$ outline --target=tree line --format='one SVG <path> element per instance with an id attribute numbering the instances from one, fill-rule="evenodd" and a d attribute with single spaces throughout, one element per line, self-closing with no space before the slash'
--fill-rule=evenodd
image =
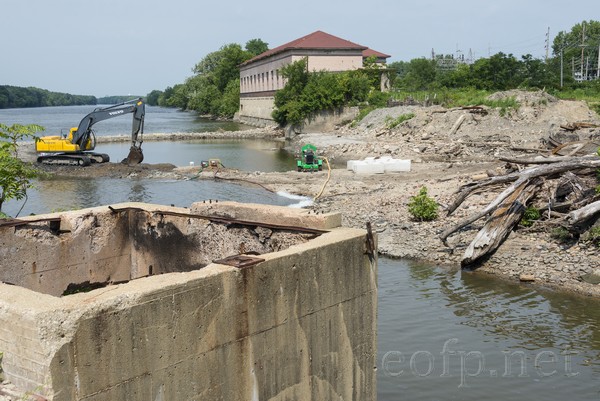
<path id="1" fill-rule="evenodd" d="M 219 50 L 210 53 L 197 63 L 192 70 L 194 75 L 186 79 L 184 83 L 169 87 L 163 90 L 155 90 L 149 93 L 146 100 L 149 105 L 156 105 L 166 107 L 175 107 L 186 110 L 191 110 L 207 115 L 230 118 L 239 110 L 240 83 L 239 78 L 239 65 L 255 56 L 268 50 L 268 44 L 260 39 L 252 39 L 247 42 L 243 48 L 240 44 L 233 43 L 224 45 Z"/>
<path id="2" fill-rule="evenodd" d="M 568 32 L 562 31 L 557 34 L 552 45 L 552 55 L 545 60 L 538 59 L 529 54 L 518 57 L 500 52 L 487 58 L 481 58 L 470 64 L 457 60 L 454 64 L 454 68 L 447 69 L 441 68 L 442 60 L 452 60 L 451 56 L 439 56 L 433 59 L 420 58 L 405 62 L 393 62 L 388 67 L 394 71 L 394 87 L 409 90 L 429 90 L 441 88 L 457 89 L 466 87 L 484 90 L 504 90 L 518 88 L 543 88 L 557 90 L 594 86 L 592 79 L 598 77 L 598 53 L 600 46 L 600 22 L 591 20 L 577 24 Z M 585 50 L 583 67 L 582 63 L 582 46 Z M 585 72 L 583 77 L 579 76 L 582 68 Z"/>
<path id="3" fill-rule="evenodd" d="M 283 68 L 281 73 L 288 81 L 287 86 L 276 94 L 274 118 L 281 123 L 296 122 L 308 113 L 321 109 L 333 108 L 348 104 L 367 105 L 373 107 L 384 105 L 389 98 L 399 97 L 405 92 L 429 92 L 442 93 L 468 91 L 493 91 L 513 89 L 544 89 L 564 97 L 589 96 L 600 101 L 600 80 L 587 80 L 598 75 L 598 53 L 600 46 L 600 22 L 591 20 L 574 25 L 570 31 L 559 32 L 552 43 L 552 55 L 544 60 L 536 58 L 529 54 L 518 57 L 501 52 L 468 64 L 462 60 L 451 60 L 452 68 L 444 68 L 443 62 L 452 57 L 419 58 L 408 61 L 399 61 L 388 64 L 387 71 L 393 89 L 388 93 L 381 93 L 377 80 L 380 72 L 374 71 L 372 61 L 366 60 L 363 71 L 338 74 L 329 74 L 321 72 L 309 73 L 301 66 Z M 153 91 L 146 96 L 148 104 L 196 111 L 201 114 L 230 118 L 239 110 L 239 64 L 267 50 L 268 44 L 259 39 L 252 39 L 243 47 L 238 44 L 228 44 L 203 58 L 193 69 L 194 74 L 183 83 L 165 89 Z M 585 65 L 582 65 L 582 46 L 585 50 Z M 580 71 L 585 71 L 583 78 Z"/>
<path id="4" fill-rule="evenodd" d="M 81 95 L 74 95 L 66 93 L 53 92 L 43 89 L 32 87 L 21 87 L 2 85 L 0 87 L 0 109 L 54 106 L 87 105 L 93 105 L 97 104 L 97 99 L 95 96 Z"/>

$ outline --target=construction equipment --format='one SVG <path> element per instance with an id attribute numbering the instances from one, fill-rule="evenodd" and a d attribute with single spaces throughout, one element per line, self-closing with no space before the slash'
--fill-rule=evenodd
<path id="1" fill-rule="evenodd" d="M 297 169 L 299 172 L 306 171 L 321 171 L 323 162 L 321 158 L 317 155 L 317 147 L 311 144 L 305 144 L 301 149 L 301 153 L 300 157 L 297 161 Z"/>
<path id="2" fill-rule="evenodd" d="M 78 126 L 71 128 L 68 136 L 45 136 L 36 141 L 36 151 L 39 155 L 37 159 L 38 163 L 53 164 L 63 164 L 85 166 L 95 163 L 104 163 L 110 160 L 108 154 L 92 152 L 96 145 L 96 136 L 91 126 L 101 121 L 133 112 L 133 118 L 131 138 L 132 143 L 128 156 L 121 162 L 125 164 L 132 165 L 141 163 L 143 159 L 143 154 L 141 149 L 145 111 L 145 106 L 141 98 L 134 100 L 103 108 L 97 108 L 82 119 Z"/>

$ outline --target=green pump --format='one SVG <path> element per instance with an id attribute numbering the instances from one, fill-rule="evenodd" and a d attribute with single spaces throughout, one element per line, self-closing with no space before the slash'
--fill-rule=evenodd
<path id="1" fill-rule="evenodd" d="M 306 171 L 322 171 L 322 166 L 323 160 L 317 154 L 317 147 L 311 144 L 306 144 L 301 148 L 301 152 L 300 159 L 297 160 L 297 169 L 299 172 Z"/>

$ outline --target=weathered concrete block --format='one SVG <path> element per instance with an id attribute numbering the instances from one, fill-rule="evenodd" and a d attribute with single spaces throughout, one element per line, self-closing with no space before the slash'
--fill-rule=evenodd
<path id="1" fill-rule="evenodd" d="M 301 227 L 319 230 L 327 230 L 341 226 L 341 214 L 337 213 L 326 213 L 317 215 L 312 211 L 304 209 L 268 205 L 250 204 L 246 204 L 234 202 L 224 202 L 212 203 L 199 202 L 191 204 L 191 209 L 192 213 L 200 214 L 209 216 L 222 217 L 240 220 L 270 224 L 277 224 L 283 226 Z"/>
<path id="2" fill-rule="evenodd" d="M 366 231 L 340 227 L 336 215 L 309 216 L 301 210 L 221 203 L 210 208 L 202 206 L 190 210 L 139 204 L 114 205 L 115 212 L 102 207 L 62 214 L 68 232 L 52 233 L 41 223 L 0 231 L 0 241 L 14 251 L 1 258 L 0 279 L 16 285 L 0 284 L 0 348 L 4 376 L 24 391 L 31 391 L 53 400 L 159 400 L 204 399 L 243 400 L 255 399 L 370 400 L 375 399 L 376 315 L 376 262 L 365 253 Z M 248 250 L 263 261 L 245 268 L 212 262 Z M 296 232 L 292 229 L 262 228 L 261 224 L 327 229 L 323 234 Z M 235 224 L 201 218 L 194 214 L 209 214 L 236 219 Z M 62 294 L 69 284 L 77 284 L 74 294 Z M 33 248 L 40 260 L 27 253 Z M 256 222 L 245 226 L 239 220 Z"/>

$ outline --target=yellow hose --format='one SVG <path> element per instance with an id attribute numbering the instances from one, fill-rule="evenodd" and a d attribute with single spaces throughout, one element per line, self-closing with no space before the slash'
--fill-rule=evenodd
<path id="1" fill-rule="evenodd" d="M 326 186 L 330 179 L 331 173 L 331 168 L 327 158 L 325 157 L 323 157 L 327 165 L 328 169 L 328 173 L 327 178 L 322 187 L 319 193 L 314 197 L 313 201 L 316 201 L 322 194 Z"/>

